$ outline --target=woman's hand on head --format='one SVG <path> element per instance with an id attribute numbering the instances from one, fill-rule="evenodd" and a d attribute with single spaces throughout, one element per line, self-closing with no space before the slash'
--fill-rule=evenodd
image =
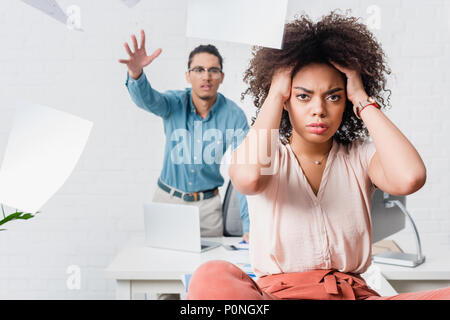
<path id="1" fill-rule="evenodd" d="M 361 101 L 366 100 L 368 96 L 365 91 L 361 76 L 359 72 L 355 70 L 342 66 L 330 60 L 329 62 L 338 70 L 343 73 L 344 73 L 347 79 L 347 97 L 354 105 Z"/>
<path id="2" fill-rule="evenodd" d="M 281 99 L 284 104 L 289 99 L 291 94 L 292 80 L 292 73 L 293 67 L 285 68 L 276 70 L 272 78 L 270 89 L 268 95 L 277 97 Z"/>

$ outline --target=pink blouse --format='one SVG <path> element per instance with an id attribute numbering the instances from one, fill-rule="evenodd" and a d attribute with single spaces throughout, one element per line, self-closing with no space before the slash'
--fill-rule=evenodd
<path id="1" fill-rule="evenodd" d="M 272 167 L 274 172 L 267 186 L 262 193 L 247 197 L 250 221 L 250 258 L 255 273 L 259 278 L 263 275 L 304 271 L 316 269 L 335 269 L 342 272 L 364 273 L 371 263 L 372 229 L 370 212 L 371 206 L 371 198 L 375 188 L 368 175 L 369 162 L 376 150 L 372 142 L 361 138 L 346 146 L 342 145 L 334 140 L 327 161 L 317 196 L 313 192 L 290 146 L 284 145 L 279 141 Z"/>

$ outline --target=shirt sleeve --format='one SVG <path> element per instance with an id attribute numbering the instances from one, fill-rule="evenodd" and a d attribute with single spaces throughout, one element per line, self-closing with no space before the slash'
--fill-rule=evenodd
<path id="1" fill-rule="evenodd" d="M 236 123 L 234 129 L 235 131 L 234 138 L 231 144 L 231 151 L 234 151 L 244 140 L 249 130 L 249 127 L 247 119 L 245 114 L 240 108 L 239 111 L 238 116 L 235 122 Z"/>
<path id="2" fill-rule="evenodd" d="M 361 151 L 360 156 L 361 154 L 361 160 L 364 167 L 367 171 L 369 168 L 370 162 L 372 158 L 376 151 L 376 150 L 375 146 L 371 140 L 368 139 L 361 142 Z"/>
<path id="3" fill-rule="evenodd" d="M 164 94 L 159 92 L 152 88 L 146 77 L 143 71 L 141 76 L 136 80 L 130 77 L 128 73 L 127 74 L 126 86 L 133 101 L 139 108 L 143 109 L 163 118 L 167 118 L 171 113 L 173 108 L 173 104 L 170 100 L 173 98 L 168 94 Z"/>
<path id="4" fill-rule="evenodd" d="M 366 180 L 374 190 L 376 187 L 370 179 L 369 175 L 368 175 L 370 163 L 371 160 L 376 151 L 375 144 L 369 139 L 360 138 L 352 143 L 351 147 L 351 158 L 354 159 L 356 167 L 355 168 Z"/>

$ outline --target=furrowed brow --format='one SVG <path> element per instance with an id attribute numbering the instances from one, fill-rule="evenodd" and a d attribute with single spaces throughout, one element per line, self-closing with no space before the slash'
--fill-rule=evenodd
<path id="1" fill-rule="evenodd" d="M 302 87 L 294 87 L 294 89 L 301 90 L 302 90 L 310 94 L 313 94 L 314 92 L 315 91 Z M 327 94 L 331 94 L 345 89 L 341 88 L 337 87 L 339 88 L 334 88 L 329 90 L 326 92 L 324 93 Z"/>

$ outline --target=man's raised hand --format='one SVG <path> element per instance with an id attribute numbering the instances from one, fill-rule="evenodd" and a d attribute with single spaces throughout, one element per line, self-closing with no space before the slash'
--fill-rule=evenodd
<path id="1" fill-rule="evenodd" d="M 138 79 L 141 75 L 143 71 L 143 68 L 150 64 L 153 60 L 159 56 L 162 51 L 161 47 L 156 50 L 149 56 L 147 55 L 145 47 L 145 32 L 141 29 L 141 39 L 139 48 L 138 45 L 137 40 L 134 34 L 131 36 L 133 45 L 134 53 L 130 48 L 127 42 L 125 42 L 124 46 L 129 56 L 129 59 L 119 59 L 119 62 L 127 65 L 129 75 L 134 79 Z"/>

